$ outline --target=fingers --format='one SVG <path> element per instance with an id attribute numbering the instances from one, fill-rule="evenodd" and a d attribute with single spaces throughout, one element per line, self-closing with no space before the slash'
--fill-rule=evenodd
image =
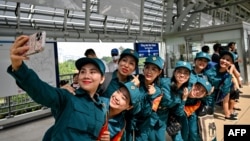
<path id="1" fill-rule="evenodd" d="M 25 56 L 23 56 L 11 55 L 11 58 L 15 60 L 29 60 L 29 57 Z"/>
<path id="2" fill-rule="evenodd" d="M 25 52 L 27 52 L 29 49 L 28 45 L 27 47 L 26 44 L 28 42 L 29 38 L 28 36 L 22 35 L 23 36 L 19 36 L 15 41 L 10 50 L 10 55 L 13 55 L 24 56 Z"/>
<path id="3" fill-rule="evenodd" d="M 29 38 L 29 36 L 23 35 L 22 35 L 18 37 L 15 41 L 12 47 L 13 48 L 17 48 L 23 46 L 28 42 Z"/>
<path id="4" fill-rule="evenodd" d="M 29 47 L 28 46 L 24 46 L 22 47 L 12 48 L 11 51 L 11 55 L 13 55 L 24 56 L 25 54 L 29 49 Z"/>
<path id="5" fill-rule="evenodd" d="M 139 76 L 138 74 L 136 75 L 132 75 L 133 78 L 137 78 L 138 80 Z"/>
<path id="6" fill-rule="evenodd" d="M 188 96 L 188 88 L 186 86 L 183 90 L 183 94 L 182 99 L 184 101 L 186 101 Z"/>
<path id="7" fill-rule="evenodd" d="M 109 131 L 105 131 L 103 135 L 101 135 L 101 141 L 110 141 L 110 132 Z"/>
<path id="8" fill-rule="evenodd" d="M 11 61 L 12 69 L 17 70 L 18 70 L 21 65 L 23 60 L 28 60 L 29 58 L 30 57 L 25 57 L 25 53 L 29 50 L 29 47 L 25 45 L 28 42 L 29 38 L 28 36 L 22 35 L 23 36 L 19 36 L 12 45 L 12 47 L 10 49 L 10 57 Z"/>
<path id="9" fill-rule="evenodd" d="M 61 87 L 61 88 L 65 89 L 71 93 L 71 94 L 75 95 L 75 89 L 68 84 L 65 85 Z"/>
<path id="10" fill-rule="evenodd" d="M 154 84 L 150 85 L 148 85 L 147 89 L 148 87 L 148 94 L 152 95 L 153 94 L 157 91 L 156 90 L 154 86 Z"/>
<path id="11" fill-rule="evenodd" d="M 186 86 L 183 91 L 185 95 L 188 94 L 188 88 Z M 193 87 L 192 88 L 193 90 Z"/>
<path id="12" fill-rule="evenodd" d="M 133 82 L 135 86 L 139 87 L 140 83 L 139 79 L 139 75 L 134 76 L 136 75 L 131 75 L 133 76 L 133 80 L 130 81 Z"/>

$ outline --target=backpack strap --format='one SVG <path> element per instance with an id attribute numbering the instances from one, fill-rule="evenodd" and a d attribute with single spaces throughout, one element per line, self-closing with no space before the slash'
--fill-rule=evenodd
<path id="1" fill-rule="evenodd" d="M 105 73 L 104 77 L 105 75 L 105 79 L 103 83 L 100 88 L 100 94 L 102 95 L 107 89 L 112 79 L 113 72 L 109 72 Z"/>
<path id="2" fill-rule="evenodd" d="M 124 124 L 125 122 L 123 129 L 116 134 L 111 140 L 112 141 L 120 141 L 122 137 L 125 130 L 126 124 L 126 120 L 124 120 Z"/>

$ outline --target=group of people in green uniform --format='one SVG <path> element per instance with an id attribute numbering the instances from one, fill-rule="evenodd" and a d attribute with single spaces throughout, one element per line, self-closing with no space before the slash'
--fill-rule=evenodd
<path id="1" fill-rule="evenodd" d="M 146 58 L 142 74 L 132 75 L 137 68 L 139 60 L 139 56 L 137 52 L 131 49 L 125 49 L 121 54 L 118 63 L 118 69 L 106 76 L 105 67 L 102 61 L 96 58 L 88 58 L 84 57 L 79 59 L 74 63 L 79 72 L 78 81 L 80 87 L 74 91 L 74 95 L 71 90 L 53 87 L 47 83 L 42 81 L 36 73 L 22 61 L 30 59 L 24 54 L 29 50 L 29 46 L 26 46 L 29 36 L 21 35 L 14 42 L 10 50 L 10 55 L 11 65 L 7 68 L 7 72 L 15 79 L 18 86 L 27 92 L 30 97 L 36 102 L 51 108 L 55 119 L 55 123 L 45 134 L 43 141 L 90 141 L 94 140 L 107 141 L 166 141 L 167 130 L 171 131 L 176 130 L 174 134 L 170 134 L 173 141 L 202 141 L 199 131 L 198 118 L 197 111 L 201 105 L 206 105 L 214 108 L 219 90 L 223 93 L 222 102 L 225 107 L 229 105 L 229 88 L 231 85 L 231 76 L 226 72 L 234 61 L 232 53 L 226 51 L 221 54 L 220 63 L 207 70 L 207 64 L 211 60 L 209 54 L 202 52 L 197 53 L 194 62 L 194 67 L 189 62 L 181 61 L 176 62 L 172 77 L 168 78 L 162 77 L 162 73 L 164 65 L 164 60 L 158 56 L 150 56 Z M 179 129 L 169 126 L 169 121 L 174 118 L 182 125 Z M 225 119 L 229 118 L 233 115 L 229 111 L 225 111 Z M 224 80 L 222 85 L 219 84 Z"/>

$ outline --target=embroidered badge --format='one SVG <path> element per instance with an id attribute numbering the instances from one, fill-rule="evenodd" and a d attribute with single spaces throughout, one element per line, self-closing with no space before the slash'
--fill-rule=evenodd
<path id="1" fill-rule="evenodd" d="M 206 81 L 206 85 L 209 85 L 209 83 L 210 82 Z"/>
<path id="2" fill-rule="evenodd" d="M 135 88 L 135 86 L 131 86 L 131 89 L 134 90 Z"/>

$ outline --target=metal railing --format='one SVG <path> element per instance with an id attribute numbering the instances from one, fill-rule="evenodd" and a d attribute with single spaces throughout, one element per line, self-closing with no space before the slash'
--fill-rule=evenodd
<path id="1" fill-rule="evenodd" d="M 23 94 L 21 94 L 10 96 L 0 98 L 0 119 L 11 118 L 18 115 L 24 114 L 45 108 L 45 107 L 35 102 L 25 93 Z M 69 84 L 71 84 L 73 79 L 73 74 L 63 74 L 65 75 L 60 75 L 60 80 L 65 80 L 69 82 Z"/>

